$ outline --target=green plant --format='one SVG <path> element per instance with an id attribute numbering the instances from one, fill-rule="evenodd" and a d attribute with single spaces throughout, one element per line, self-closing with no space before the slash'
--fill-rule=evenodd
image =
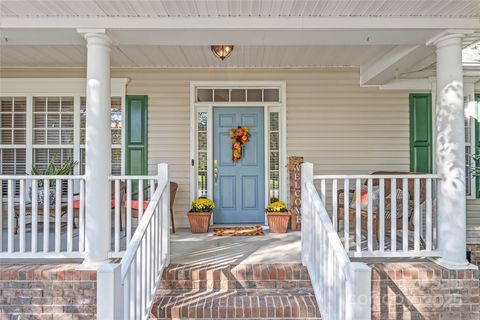
<path id="1" fill-rule="evenodd" d="M 46 169 L 45 170 L 41 170 L 36 167 L 32 167 L 31 175 L 69 175 L 73 173 L 73 169 L 78 165 L 78 162 L 69 160 L 65 161 L 61 167 L 57 168 L 55 164 L 56 156 L 55 154 L 51 159 Z M 49 182 L 49 187 L 54 187 L 56 182 L 53 178 Z M 40 188 L 44 186 L 44 180 L 40 179 L 37 184 Z"/>
<path id="2" fill-rule="evenodd" d="M 215 207 L 215 205 L 213 201 L 209 199 L 203 198 L 198 198 L 192 202 L 192 205 L 191 212 L 208 212 L 212 211 Z"/>
<path id="3" fill-rule="evenodd" d="M 267 213 L 268 212 L 288 212 L 288 210 L 284 202 L 280 201 L 277 201 L 272 203 L 266 208 Z"/>

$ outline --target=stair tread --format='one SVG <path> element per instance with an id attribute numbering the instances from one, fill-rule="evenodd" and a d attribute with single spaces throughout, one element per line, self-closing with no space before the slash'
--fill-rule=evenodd
<path id="1" fill-rule="evenodd" d="M 240 289 L 218 290 L 177 290 L 159 289 L 152 309 L 152 316 L 157 319 L 174 318 L 196 318 L 200 319 L 223 318 L 236 318 L 240 319 L 247 318 L 281 318 L 286 319 L 304 318 L 320 319 L 320 313 L 317 306 L 313 290 L 306 288 L 298 289 Z"/>

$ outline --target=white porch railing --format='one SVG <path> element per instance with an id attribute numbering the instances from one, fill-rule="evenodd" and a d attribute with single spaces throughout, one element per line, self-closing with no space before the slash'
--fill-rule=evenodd
<path id="1" fill-rule="evenodd" d="M 112 183 L 112 203 L 113 217 L 112 222 L 113 234 L 113 245 L 110 254 L 111 257 L 122 257 L 127 247 L 131 240 L 136 228 L 144 215 L 149 204 L 152 201 L 155 190 L 158 184 L 159 176 L 111 176 L 110 179 Z"/>
<path id="2" fill-rule="evenodd" d="M 305 162 L 302 166 L 302 262 L 307 266 L 314 290 L 317 302 L 323 319 L 330 320 L 367 320 L 371 318 L 371 269 L 366 264 L 351 262 L 331 221 L 313 183 L 313 165 Z"/>
<path id="3" fill-rule="evenodd" d="M 0 259 L 18 259 L 79 258 L 83 257 L 85 226 L 85 180 L 84 176 L 34 176 L 20 175 L 8 176 L 0 176 L 2 196 L 2 206 L 0 212 Z"/>
<path id="4" fill-rule="evenodd" d="M 128 245 L 120 264 L 106 264 L 98 270 L 97 279 L 97 319 L 148 319 L 157 287 L 163 270 L 169 263 L 169 203 L 170 199 L 168 169 L 167 164 L 160 164 L 159 169 L 158 184 L 152 197 Z"/>
<path id="5" fill-rule="evenodd" d="M 428 174 L 376 174 L 372 175 L 316 175 L 313 179 L 319 182 L 320 196 L 331 218 L 334 229 L 342 235 L 344 248 L 348 251 L 349 255 L 357 257 L 388 257 L 441 256 L 436 250 L 436 218 L 435 211 L 436 207 L 435 190 L 438 175 Z M 365 199 L 367 204 L 365 209 Z"/>

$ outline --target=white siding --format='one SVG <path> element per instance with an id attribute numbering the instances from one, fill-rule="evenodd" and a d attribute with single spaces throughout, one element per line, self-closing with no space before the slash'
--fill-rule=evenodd
<path id="1" fill-rule="evenodd" d="M 189 184 L 190 160 L 189 155 L 190 81 L 246 80 L 284 80 L 287 84 L 287 155 L 304 156 L 306 161 L 314 162 L 316 173 L 366 173 L 377 170 L 409 170 L 409 136 L 408 91 L 384 91 L 373 88 L 359 88 L 359 70 L 352 68 L 318 68 L 314 69 L 125 69 L 112 71 L 112 77 L 129 77 L 127 95 L 148 95 L 149 111 L 148 145 L 150 174 L 155 172 L 157 163 L 168 162 L 171 167 L 171 178 L 180 185 L 175 205 L 176 223 L 180 226 L 187 226 L 186 213 L 189 207 Z M 20 70 L 2 70 L 2 77 L 82 77 L 85 73 L 83 69 L 68 70 L 58 69 Z M 467 219 L 470 231 L 477 227 L 477 234 L 469 233 L 469 242 L 480 240 L 480 201 L 469 201 Z"/>

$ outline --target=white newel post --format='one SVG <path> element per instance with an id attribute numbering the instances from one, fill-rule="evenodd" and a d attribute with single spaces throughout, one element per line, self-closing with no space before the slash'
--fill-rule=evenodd
<path id="1" fill-rule="evenodd" d="M 442 258 L 437 262 L 448 268 L 461 268 L 469 265 L 466 259 L 466 198 L 465 175 L 465 143 L 463 99 L 462 43 L 462 34 L 448 34 L 433 40 L 432 44 L 436 46 L 437 91 L 436 110 L 436 158 L 437 172 L 441 177 L 437 187 L 438 245 Z"/>
<path id="2" fill-rule="evenodd" d="M 110 102 L 111 98 L 110 81 L 110 51 L 111 39 L 105 34 L 105 30 L 87 30 L 83 32 L 78 30 L 83 33 L 87 43 L 87 71 L 86 94 L 87 103 L 86 114 L 86 202 L 85 225 L 85 260 L 82 266 L 88 268 L 95 268 L 108 261 L 108 254 L 110 249 L 111 215 L 110 183 L 108 178 L 111 173 L 111 155 Z"/>
<path id="3" fill-rule="evenodd" d="M 307 259 L 311 252 L 311 248 L 310 248 L 312 232 L 311 213 L 310 211 L 311 209 L 310 197 L 306 188 L 305 187 L 305 183 L 314 183 L 314 173 L 313 164 L 308 162 L 302 164 L 301 169 L 301 197 L 302 201 L 301 208 L 301 233 L 302 255 L 302 264 L 306 267 L 308 262 Z"/>

